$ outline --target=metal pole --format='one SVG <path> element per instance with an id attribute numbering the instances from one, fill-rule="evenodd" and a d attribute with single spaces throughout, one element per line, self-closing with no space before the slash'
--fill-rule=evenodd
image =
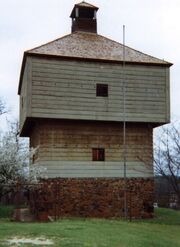
<path id="1" fill-rule="evenodd" d="M 127 171 L 126 162 L 127 151 L 126 142 L 126 92 L 125 75 L 125 61 L 126 57 L 125 50 L 125 25 L 123 25 L 123 152 L 124 170 L 124 216 L 126 220 L 127 218 L 127 176 L 126 169 Z"/>

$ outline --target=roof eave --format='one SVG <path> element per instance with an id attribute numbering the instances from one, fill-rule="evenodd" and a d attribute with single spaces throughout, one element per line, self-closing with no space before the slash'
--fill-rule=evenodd
<path id="1" fill-rule="evenodd" d="M 118 63 L 122 64 L 124 61 L 122 60 L 105 59 L 91 58 L 80 57 L 70 56 L 57 55 L 49 54 L 35 53 L 29 52 L 25 52 L 26 55 L 41 57 L 56 58 L 57 60 L 57 58 L 69 60 L 84 60 L 100 62 Z M 126 65 L 127 64 L 131 64 L 150 65 L 164 66 L 169 67 L 173 65 L 172 63 L 168 62 L 157 63 L 155 62 L 147 62 L 129 61 L 125 61 Z"/>

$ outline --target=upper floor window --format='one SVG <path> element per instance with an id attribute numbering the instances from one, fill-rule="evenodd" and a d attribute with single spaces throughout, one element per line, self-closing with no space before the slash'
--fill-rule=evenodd
<path id="1" fill-rule="evenodd" d="M 108 97 L 108 84 L 96 84 L 96 96 L 107 97 Z"/>

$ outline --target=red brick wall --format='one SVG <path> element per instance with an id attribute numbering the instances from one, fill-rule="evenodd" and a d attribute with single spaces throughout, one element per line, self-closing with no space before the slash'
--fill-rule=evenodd
<path id="1" fill-rule="evenodd" d="M 53 215 L 58 217 L 101 217 L 105 218 L 116 217 L 124 217 L 124 179 L 116 179 L 110 178 L 106 179 L 96 178 L 81 179 L 73 178 L 70 179 L 66 178 L 60 178 L 58 179 L 50 179 L 42 181 L 42 185 L 32 194 L 31 201 L 31 206 L 39 212 L 37 213 L 47 211 L 49 215 Z M 127 195 L 128 217 L 137 218 L 146 218 L 153 217 L 154 187 L 154 183 L 153 179 L 134 178 L 130 179 L 127 179 Z"/>

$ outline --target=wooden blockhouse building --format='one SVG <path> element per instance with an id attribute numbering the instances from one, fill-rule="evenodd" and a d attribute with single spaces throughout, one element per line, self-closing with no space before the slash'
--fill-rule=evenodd
<path id="1" fill-rule="evenodd" d="M 20 95 L 20 132 L 22 137 L 30 137 L 30 147 L 39 148 L 31 163 L 45 167 L 49 178 L 43 183 L 50 185 L 56 182 L 59 186 L 60 199 L 59 208 L 61 215 L 104 217 L 123 216 L 125 195 L 124 190 L 126 182 L 126 188 L 127 212 L 134 217 L 151 217 L 153 212 L 153 194 L 154 190 L 153 173 L 153 128 L 170 122 L 169 69 L 172 64 L 163 60 L 147 55 L 110 39 L 97 34 L 97 14 L 98 8 L 85 2 L 75 5 L 71 13 L 72 23 L 72 30 L 70 34 L 25 52 L 21 70 L 18 95 Z M 124 178 L 124 158 L 123 123 L 126 119 L 126 181 Z M 125 51 L 125 67 L 123 59 L 123 51 Z"/>

